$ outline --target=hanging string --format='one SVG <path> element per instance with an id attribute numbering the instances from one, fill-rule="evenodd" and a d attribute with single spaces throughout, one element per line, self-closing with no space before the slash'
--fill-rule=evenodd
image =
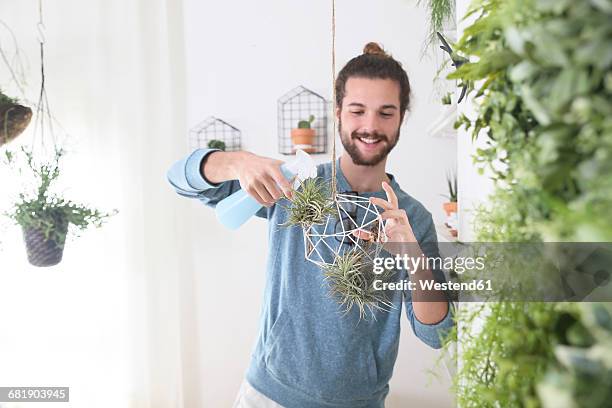
<path id="1" fill-rule="evenodd" d="M 336 19 L 335 15 L 336 9 L 335 0 L 332 0 L 332 71 L 332 89 L 333 87 L 332 116 L 333 125 L 332 134 L 332 183 L 331 190 L 334 201 L 336 201 L 337 192 L 336 187 L 337 182 L 336 181 L 336 84 L 335 51 L 336 29 L 335 22 L 336 24 Z"/>
<path id="2" fill-rule="evenodd" d="M 39 0 L 39 20 L 37 24 L 38 37 L 40 50 L 40 59 L 41 85 L 38 102 L 36 109 L 36 117 L 34 130 L 34 134 L 32 142 L 32 150 L 34 150 L 38 133 L 40 130 L 40 143 L 44 154 L 45 148 L 45 116 L 47 116 L 47 124 L 52 142 L 52 146 L 55 147 L 56 143 L 55 137 L 52 126 L 52 118 L 49 106 L 45 85 L 44 45 L 45 43 L 45 28 L 43 18 L 42 0 Z"/>

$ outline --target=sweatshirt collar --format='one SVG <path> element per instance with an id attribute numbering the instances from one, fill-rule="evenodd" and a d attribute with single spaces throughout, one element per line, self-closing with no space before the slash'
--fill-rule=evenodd
<path id="1" fill-rule="evenodd" d="M 336 169 L 337 189 L 339 193 L 354 191 L 351 187 L 343 173 L 340 164 L 340 158 L 336 158 Z M 359 196 L 366 197 L 377 197 L 381 198 L 386 199 L 386 194 L 382 187 L 377 191 L 359 192 Z M 399 194 L 400 188 L 393 175 L 389 173 L 386 173 L 390 180 L 390 184 L 397 196 Z"/>

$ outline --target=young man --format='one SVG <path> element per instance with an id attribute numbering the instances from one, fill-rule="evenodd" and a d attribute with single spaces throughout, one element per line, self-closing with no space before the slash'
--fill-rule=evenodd
<path id="1" fill-rule="evenodd" d="M 440 335 L 453 324 L 450 306 L 444 294 L 433 301 L 418 290 L 398 293 L 393 299 L 397 307 L 387 312 L 377 312 L 376 319 L 360 320 L 358 311 L 353 309 L 343 316 L 337 301 L 330 296 L 321 269 L 305 259 L 302 230 L 298 227 L 278 228 L 287 218 L 286 210 L 276 202 L 292 197 L 291 187 L 280 171 L 281 161 L 263 157 L 247 152 L 223 152 L 213 149 L 198 149 L 186 158 L 174 164 L 168 173 L 168 179 L 180 195 L 195 198 L 212 207 L 241 187 L 264 206 L 256 215 L 269 219 L 270 251 L 268 257 L 268 271 L 258 339 L 247 374 L 234 407 L 340 408 L 383 407 L 398 350 L 402 304 L 415 335 L 431 347 L 440 348 Z M 437 256 L 437 238 L 431 215 L 418 201 L 402 191 L 395 177 L 385 172 L 387 157 L 399 140 L 401 124 L 410 102 L 410 87 L 407 75 L 399 63 L 382 51 L 378 45 L 371 43 L 364 48 L 364 54 L 354 58 L 340 71 L 336 83 L 336 111 L 340 136 L 345 151 L 337 161 L 337 192 L 356 192 L 378 206 L 387 222 L 386 232 L 390 242 L 411 244 L 419 250 L 428 246 L 428 256 Z M 440 271 L 420 269 L 409 279 L 444 279 Z M 331 163 L 318 165 L 318 176 L 331 180 Z M 363 210 L 355 206 L 356 218 L 363 217 Z M 360 238 L 368 239 L 366 231 Z"/>

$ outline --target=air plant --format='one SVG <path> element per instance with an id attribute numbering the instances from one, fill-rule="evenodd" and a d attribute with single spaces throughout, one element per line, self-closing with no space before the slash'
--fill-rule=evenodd
<path id="1" fill-rule="evenodd" d="M 355 305 L 358 309 L 360 319 L 365 319 L 368 310 L 375 320 L 375 310 L 388 311 L 396 306 L 387 298 L 385 291 L 375 289 L 374 284 L 375 280 L 387 281 L 396 271 L 386 269 L 382 274 L 374 274 L 373 269 L 373 263 L 368 256 L 367 250 L 368 246 L 364 249 L 356 246 L 337 256 L 333 264 L 323 266 L 324 278 L 330 285 L 330 295 L 336 298 L 344 309 L 344 314 L 348 313 Z"/>
<path id="2" fill-rule="evenodd" d="M 298 225 L 307 228 L 315 224 L 323 224 L 329 216 L 336 215 L 336 209 L 326 182 L 317 176 L 313 178 L 308 178 L 302 181 L 298 189 L 293 192 L 293 196 L 290 200 L 291 205 L 286 208 L 288 212 L 288 220 L 280 226 L 289 226 Z"/>

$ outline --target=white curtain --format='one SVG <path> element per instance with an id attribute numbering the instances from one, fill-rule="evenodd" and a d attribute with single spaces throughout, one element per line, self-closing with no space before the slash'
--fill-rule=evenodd
<path id="1" fill-rule="evenodd" d="M 165 181 L 165 171 L 172 162 L 187 152 L 185 113 L 185 65 L 181 0 L 61 0 L 43 3 L 46 46 L 47 90 L 51 109 L 70 137 L 59 188 L 66 197 L 105 210 L 117 208 L 120 212 L 101 228 L 88 230 L 77 240 L 67 240 L 63 263 L 51 268 L 36 268 L 28 265 L 19 227 L 9 225 L 2 229 L 0 259 L 0 386 L 70 386 L 70 407 L 102 407 L 157 408 L 200 406 L 195 297 L 193 293 L 194 268 L 190 254 L 192 233 L 184 213 L 194 210 L 193 203 L 178 199 Z M 26 98 L 35 100 L 39 85 L 37 32 L 38 1 L 12 1 L 0 2 L 0 18 L 13 29 L 27 63 Z M 22 183 L 8 169 L 0 168 L 0 211 L 6 210 Z M 0 84 L 6 90 L 15 90 L 2 66 Z M 32 127 L 9 147 L 32 140 Z"/>

